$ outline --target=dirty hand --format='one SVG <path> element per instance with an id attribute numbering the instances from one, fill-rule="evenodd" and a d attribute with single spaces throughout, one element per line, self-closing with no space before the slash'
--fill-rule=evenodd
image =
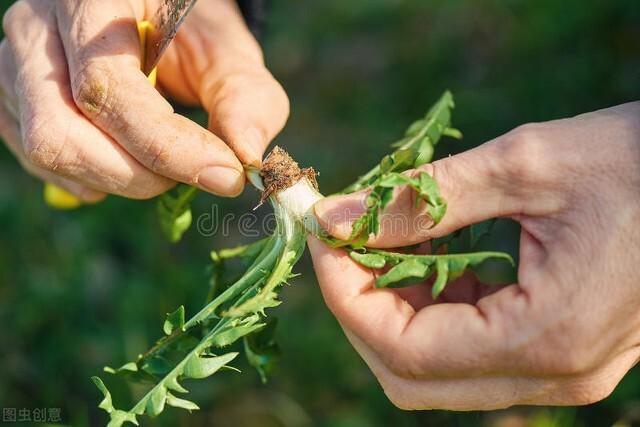
<path id="1" fill-rule="evenodd" d="M 466 277 L 448 286 L 438 301 L 431 300 L 428 285 L 422 284 L 403 289 L 373 289 L 374 272 L 353 262 L 342 250 L 331 249 L 312 237 L 309 242 L 319 282 L 327 305 L 336 316 L 348 338 L 377 377 L 389 398 L 400 408 L 468 410 L 501 408 L 518 404 L 551 405 L 577 405 L 598 401 L 607 396 L 640 358 L 640 283 L 637 276 L 640 263 L 640 103 L 632 103 L 563 120 L 522 126 L 476 149 L 420 167 L 434 176 L 449 207 L 441 223 L 431 229 L 419 229 L 408 235 L 394 234 L 384 229 L 367 243 L 371 246 L 389 248 L 410 245 L 450 233 L 464 226 L 494 217 L 511 217 L 521 224 L 518 284 L 491 289 Z M 324 199 L 314 207 L 322 225 L 336 237 L 344 239 L 350 234 L 350 220 L 363 209 L 364 192 Z M 387 212 L 394 215 L 402 214 L 409 224 L 423 224 L 424 208 L 416 209 L 409 189 L 399 189 Z"/>
<path id="2" fill-rule="evenodd" d="M 159 89 L 182 103 L 204 106 L 209 114 L 209 131 L 174 112 L 171 106 L 149 82 L 140 70 L 141 53 L 136 23 L 152 15 L 151 0 L 19 0 L 7 12 L 2 20 L 6 37 L 0 45 L 0 135 L 24 167 L 34 175 L 58 185 L 88 202 L 100 200 L 106 192 L 133 198 L 149 198 L 164 192 L 179 181 L 219 195 L 234 196 L 242 191 L 244 180 L 242 164 L 258 164 L 268 143 L 282 128 L 288 115 L 288 100 L 283 90 L 265 67 L 259 46 L 248 30 L 234 0 L 199 0 L 158 66 Z"/>

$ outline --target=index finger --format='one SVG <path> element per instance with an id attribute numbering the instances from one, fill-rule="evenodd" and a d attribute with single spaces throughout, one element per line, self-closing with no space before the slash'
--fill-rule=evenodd
<path id="1" fill-rule="evenodd" d="M 375 279 L 373 272 L 353 262 L 345 251 L 330 248 L 314 238 L 309 238 L 309 245 L 316 273 L 325 301 L 342 326 L 365 342 L 385 363 L 396 375 L 412 378 L 431 378 L 483 376 L 498 373 L 502 374 L 519 371 L 518 359 L 511 354 L 511 328 L 515 326 L 516 313 L 525 313 L 527 308 L 527 298 L 517 286 L 513 285 L 482 299 L 478 305 L 455 303 L 432 304 L 416 311 L 396 293 L 389 289 L 376 289 L 373 284 Z"/>
<path id="2" fill-rule="evenodd" d="M 58 3 L 57 18 L 68 61 L 74 99 L 79 109 L 97 126 L 106 132 L 139 161 L 154 172 L 178 181 L 197 186 L 207 191 L 222 195 L 232 196 L 240 193 L 245 182 L 242 166 L 230 148 L 213 134 L 195 123 L 175 113 L 170 105 L 148 82 L 140 69 L 140 51 L 135 14 L 128 1 L 118 0 L 107 2 L 95 0 L 81 1 L 66 0 Z"/>

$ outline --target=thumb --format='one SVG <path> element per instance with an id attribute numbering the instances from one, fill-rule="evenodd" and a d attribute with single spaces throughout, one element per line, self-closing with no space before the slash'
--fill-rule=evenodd
<path id="1" fill-rule="evenodd" d="M 423 171 L 429 173 L 437 182 L 442 196 L 447 203 L 447 211 L 440 223 L 434 226 L 424 203 L 416 207 L 414 190 L 406 186 L 395 189 L 392 201 L 380 216 L 380 232 L 375 236 L 371 236 L 366 246 L 386 248 L 410 245 L 448 234 L 464 226 L 492 218 L 522 213 L 521 184 L 511 176 L 519 168 L 513 165 L 505 166 L 506 161 L 501 140 L 495 140 L 457 155 L 448 157 L 406 172 L 412 176 Z M 370 190 L 363 190 L 355 193 L 329 197 L 319 201 L 315 206 L 315 212 L 321 225 L 333 236 L 342 240 L 347 240 L 351 233 L 353 223 L 366 211 L 365 201 Z"/>

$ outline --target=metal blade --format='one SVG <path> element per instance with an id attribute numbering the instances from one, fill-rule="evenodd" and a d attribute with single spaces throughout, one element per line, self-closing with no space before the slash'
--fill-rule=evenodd
<path id="1" fill-rule="evenodd" d="M 150 19 L 151 27 L 147 33 L 143 71 L 145 74 L 149 74 L 158 63 L 162 54 L 174 38 L 179 27 L 188 13 L 193 7 L 197 0 L 158 0 L 158 7 L 154 16 Z"/>

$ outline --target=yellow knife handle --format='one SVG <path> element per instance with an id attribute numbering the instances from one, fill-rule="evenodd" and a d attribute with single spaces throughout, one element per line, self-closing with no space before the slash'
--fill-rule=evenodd
<path id="1" fill-rule="evenodd" d="M 141 59 L 141 64 L 144 64 L 145 60 L 146 44 L 147 36 L 148 32 L 152 29 L 151 23 L 147 21 L 140 21 L 137 25 L 139 35 L 141 50 L 143 56 Z M 157 68 L 154 68 L 147 77 L 151 84 L 154 86 L 156 85 L 157 75 Z"/>
<path id="2" fill-rule="evenodd" d="M 44 191 L 43 195 L 45 203 L 49 206 L 56 209 L 63 210 L 74 209 L 82 205 L 82 201 L 74 195 L 54 184 L 46 182 L 44 187 Z M 137 26 L 141 47 L 142 55 L 145 55 L 147 34 L 152 25 L 147 21 L 139 21 Z M 150 83 L 154 86 L 156 85 L 157 75 L 157 68 L 154 68 L 147 77 Z M 141 59 L 141 63 L 144 63 L 144 57 Z"/>

